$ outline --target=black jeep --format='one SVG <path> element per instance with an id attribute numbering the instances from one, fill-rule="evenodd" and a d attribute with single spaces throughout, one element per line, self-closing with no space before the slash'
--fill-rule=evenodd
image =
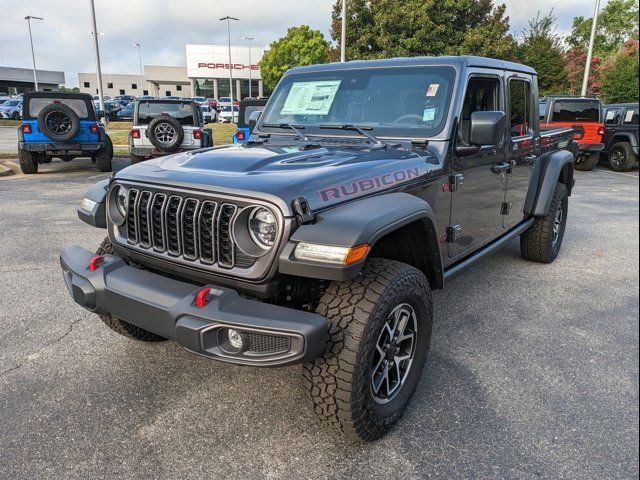
<path id="1" fill-rule="evenodd" d="M 612 104 L 604 106 L 604 115 L 605 133 L 603 137 L 603 142 L 605 145 L 604 153 L 607 155 L 609 164 L 612 170 L 617 171 L 630 171 L 639 157 L 639 145 L 638 141 L 639 133 L 639 103 L 630 103 L 628 104 Z"/>
<path id="2" fill-rule="evenodd" d="M 223 362 L 268 367 L 302 363 L 304 385 L 316 416 L 349 436 L 372 440 L 386 433 L 404 412 L 421 377 L 430 344 L 433 316 L 432 293 L 462 271 L 517 236 L 524 259 L 549 264 L 556 258 L 562 245 L 572 188 L 576 148 L 571 128 L 540 130 L 536 71 L 523 65 L 476 57 L 444 57 L 367 61 L 294 68 L 285 74 L 244 144 L 178 154 L 128 167 L 90 189 L 77 212 L 83 221 L 106 230 L 107 237 L 96 253 L 71 245 L 60 254 L 66 286 L 76 302 L 96 314 L 113 330 L 130 338 L 151 342 L 172 339 L 188 350 Z"/>
<path id="3" fill-rule="evenodd" d="M 113 145 L 103 126 L 99 121 L 90 95 L 78 93 L 48 92 L 29 92 L 24 95 L 23 104 L 22 122 L 18 130 L 19 135 L 18 148 L 19 160 L 22 172 L 26 174 L 37 174 L 39 164 L 48 163 L 55 157 L 67 162 L 77 157 L 90 157 L 97 166 L 99 171 L 107 172 L 112 170 Z"/>

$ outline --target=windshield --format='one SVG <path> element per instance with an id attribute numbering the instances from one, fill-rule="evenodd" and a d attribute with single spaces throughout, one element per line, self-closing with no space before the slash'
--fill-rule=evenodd
<path id="1" fill-rule="evenodd" d="M 274 94 L 269 106 L 263 115 L 261 122 L 268 125 L 292 124 L 306 128 L 305 133 L 328 134 L 328 130 L 320 130 L 320 125 L 351 125 L 371 127 L 376 135 L 399 136 L 416 136 L 427 137 L 436 135 L 442 131 L 446 120 L 456 71 L 450 67 L 424 67 L 392 67 L 381 69 L 360 69 L 294 74 L 284 77 Z M 337 134 L 332 130 L 331 135 Z"/>
<path id="2" fill-rule="evenodd" d="M 552 121 L 557 122 L 600 122 L 600 115 L 601 105 L 599 100 L 577 99 L 579 100 L 556 100 L 553 105 Z"/>
<path id="3" fill-rule="evenodd" d="M 194 125 L 193 111 L 190 103 L 186 102 L 187 103 L 155 103 L 145 102 L 139 104 L 138 113 L 138 119 L 137 123 L 141 125 L 147 124 L 155 117 L 159 115 L 167 115 L 177 119 L 182 125 Z"/>
<path id="4" fill-rule="evenodd" d="M 231 111 L 231 107 L 230 106 L 226 106 L 222 108 L 223 113 L 224 112 L 229 112 Z M 234 112 L 238 112 L 239 111 L 239 107 L 238 106 L 234 106 L 233 108 Z"/>

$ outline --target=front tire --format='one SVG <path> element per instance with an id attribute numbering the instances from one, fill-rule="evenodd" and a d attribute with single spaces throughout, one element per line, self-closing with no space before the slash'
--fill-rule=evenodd
<path id="1" fill-rule="evenodd" d="M 599 161 L 599 154 L 581 154 L 576 158 L 575 165 L 575 169 L 582 171 L 589 171 L 593 170 Z"/>
<path id="2" fill-rule="evenodd" d="M 430 342 L 432 325 L 432 302 L 429 284 L 422 272 L 404 263 L 381 259 L 372 259 L 367 262 L 360 276 L 353 280 L 332 283 L 321 298 L 317 311 L 329 320 L 329 339 L 323 356 L 303 366 L 303 381 L 314 411 L 319 419 L 353 439 L 371 441 L 381 437 L 390 430 L 403 414 L 414 392 L 426 360 Z"/>
<path id="3" fill-rule="evenodd" d="M 148 342 L 157 342 L 166 341 L 167 339 L 158 335 L 128 323 L 118 318 L 111 315 L 99 315 L 100 319 L 112 330 L 128 338 Z M 105 238 L 96 252 L 96 255 L 115 254 L 112 244 L 109 238 Z"/>
<path id="4" fill-rule="evenodd" d="M 630 144 L 627 142 L 618 142 L 613 145 L 609 151 L 609 158 L 608 158 L 610 167 L 613 171 L 620 172 L 626 172 L 632 169 L 637 159 Z"/>
<path id="5" fill-rule="evenodd" d="M 568 209 L 568 190 L 565 184 L 558 183 L 555 189 L 551 204 L 546 216 L 541 218 L 536 218 L 535 222 L 531 228 L 522 234 L 520 239 L 521 247 L 521 252 L 524 259 L 539 263 L 550 263 L 554 261 L 559 253 L 564 236 L 566 225 Z"/>
<path id="6" fill-rule="evenodd" d="M 32 152 L 19 148 L 18 153 L 20 167 L 23 174 L 36 174 L 38 171 L 38 153 Z"/>

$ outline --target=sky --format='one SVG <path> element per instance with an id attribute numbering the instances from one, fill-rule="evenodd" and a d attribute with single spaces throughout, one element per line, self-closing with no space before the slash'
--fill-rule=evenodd
<path id="1" fill-rule="evenodd" d="M 185 44 L 227 44 L 226 24 L 217 19 L 228 15 L 241 20 L 232 24 L 232 44 L 247 44 L 240 38 L 248 36 L 255 37 L 261 47 L 284 35 L 288 27 L 306 24 L 321 31 L 329 38 L 332 0 L 95 0 L 98 32 L 105 34 L 99 36 L 102 70 L 106 73 L 138 74 L 138 53 L 132 43 L 141 43 L 143 64 L 156 65 L 186 65 Z M 0 31 L 0 66 L 32 68 L 26 15 L 42 16 L 44 21 L 32 20 L 32 29 L 38 69 L 64 71 L 67 85 L 78 86 L 77 72 L 95 72 L 95 63 L 91 35 L 90 0 L 0 0 L 0 10 L 3 19 Z M 592 16 L 594 0 L 505 0 L 513 34 L 520 34 L 530 18 L 534 17 L 539 10 L 546 14 L 552 7 L 558 20 L 558 32 L 563 33 L 570 31 L 573 17 L 577 15 Z"/>

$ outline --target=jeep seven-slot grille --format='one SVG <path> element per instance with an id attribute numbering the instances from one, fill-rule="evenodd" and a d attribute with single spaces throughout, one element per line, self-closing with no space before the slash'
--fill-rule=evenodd
<path id="1" fill-rule="evenodd" d="M 137 245 L 152 252 L 166 253 L 170 256 L 209 265 L 216 264 L 220 267 L 230 269 L 235 267 L 248 268 L 254 264 L 256 260 L 238 249 L 233 240 L 231 229 L 232 223 L 239 210 L 236 205 L 229 203 L 220 203 L 208 200 L 200 200 L 186 196 L 154 192 L 132 188 L 128 191 L 126 223 L 122 232 L 130 245 Z"/>

